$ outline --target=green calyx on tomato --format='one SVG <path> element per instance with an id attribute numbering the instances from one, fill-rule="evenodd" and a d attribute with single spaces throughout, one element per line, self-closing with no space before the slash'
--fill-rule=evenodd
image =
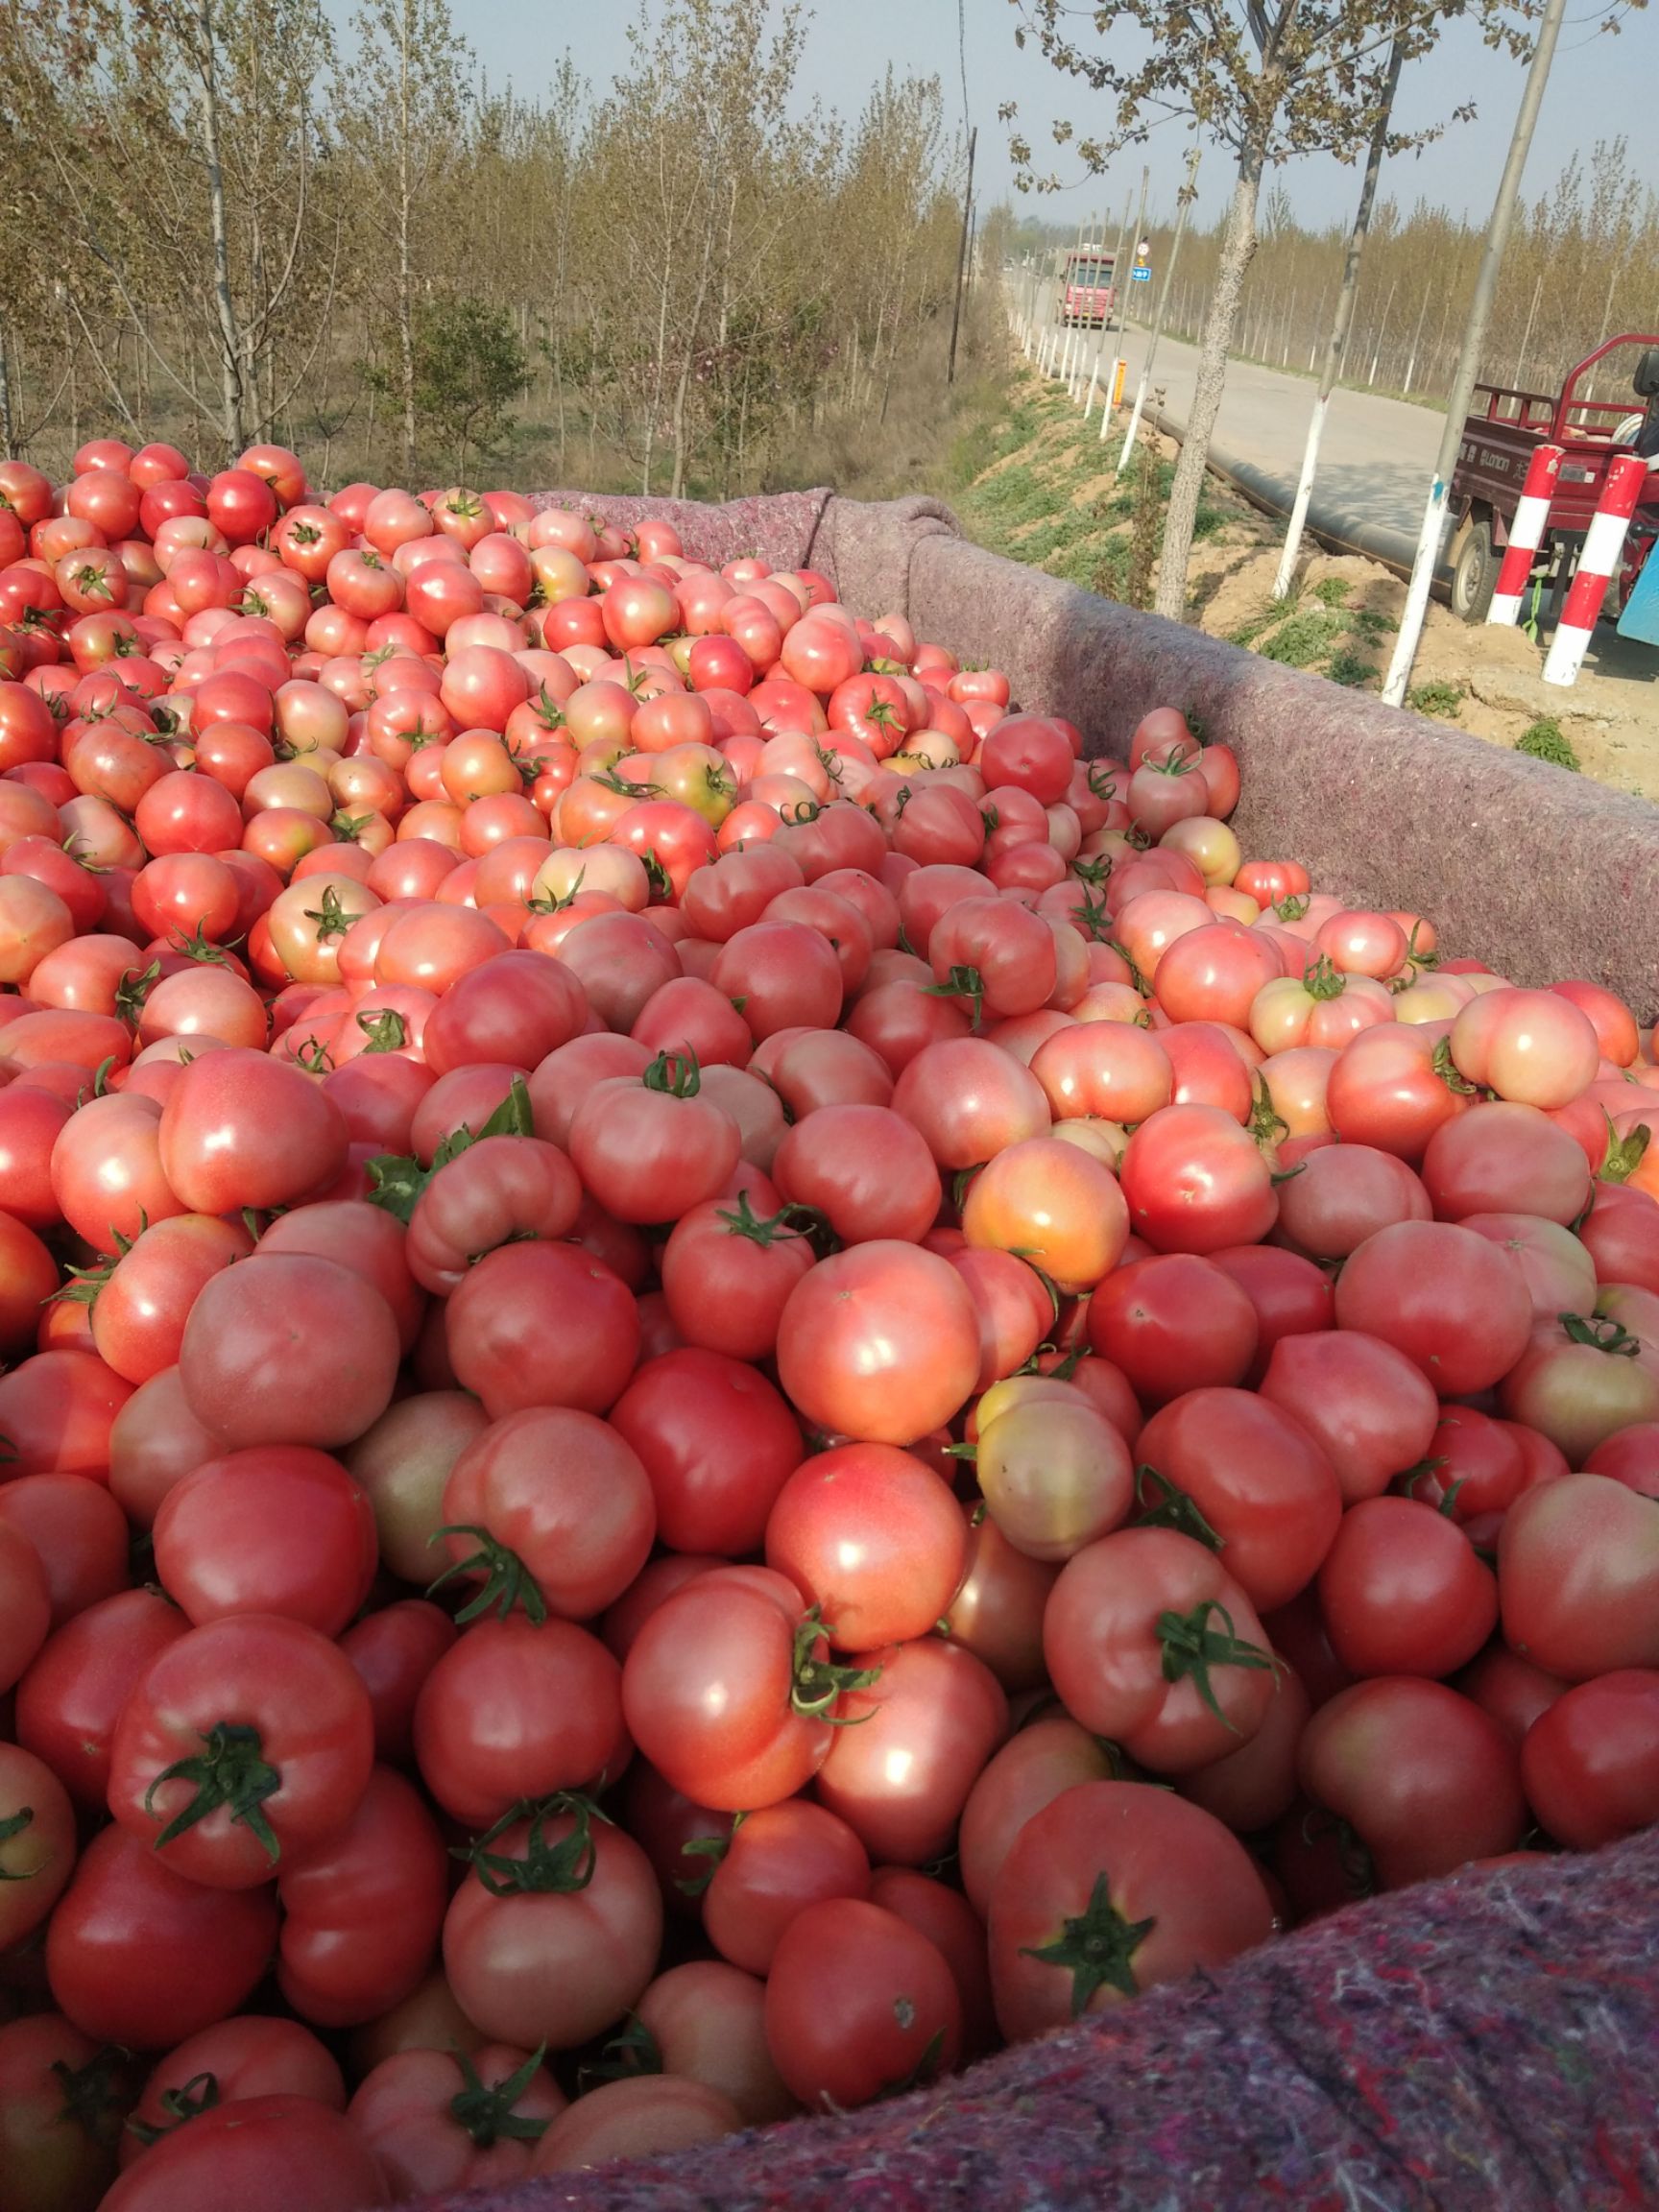
<path id="1" fill-rule="evenodd" d="M 870 1688 L 879 1679 L 880 1668 L 851 1668 L 818 1656 L 818 1647 L 830 1644 L 834 1631 L 824 1623 L 816 1605 L 806 1613 L 794 1636 L 790 1707 L 805 1718 L 830 1718 L 835 1725 L 851 1725 L 856 1722 L 837 1719 L 830 1710 L 845 1693 Z"/>
<path id="2" fill-rule="evenodd" d="M 33 1808 L 25 1806 L 9 1817 L 0 1820 L 0 1843 L 5 1843 L 22 1834 L 33 1824 L 35 1816 Z M 22 1870 L 15 1870 L 0 1866 L 0 1881 L 17 1881 L 33 1879 L 42 1869 L 38 1867 Z"/>
<path id="3" fill-rule="evenodd" d="M 1347 976 L 1334 966 L 1329 955 L 1322 954 L 1308 970 L 1303 977 L 1303 988 L 1311 998 L 1323 1002 L 1332 1000 L 1341 996 L 1347 988 Z"/>
<path id="4" fill-rule="evenodd" d="M 973 1027 L 977 1032 L 981 1023 L 985 986 L 981 973 L 975 966 L 958 964 L 950 968 L 944 981 L 926 987 L 926 995 L 966 998 L 970 1003 Z"/>
<path id="5" fill-rule="evenodd" d="M 739 1236 L 765 1249 L 785 1238 L 812 1238 L 816 1249 L 821 1238 L 828 1239 L 829 1248 L 834 1248 L 834 1239 L 830 1234 L 827 1218 L 819 1209 L 794 1202 L 786 1204 L 775 1214 L 764 1218 L 755 1215 L 747 1190 L 739 1193 L 735 1210 L 719 1210 L 717 1215 L 733 1236 Z"/>
<path id="6" fill-rule="evenodd" d="M 696 1875 L 675 1879 L 675 1889 L 687 1897 L 697 1897 L 706 1891 L 728 1854 L 738 1829 L 749 1815 L 740 1811 L 733 1815 L 732 1827 L 726 1835 L 694 1838 L 681 1846 L 681 1857 L 698 1857 L 705 1862 L 703 1869 Z"/>
<path id="7" fill-rule="evenodd" d="M 1141 1991 L 1133 1967 L 1134 1954 L 1157 1925 L 1154 1917 L 1131 1923 L 1111 1904 L 1108 1874 L 1097 1873 L 1085 1912 L 1064 1919 L 1062 1935 L 1051 1943 L 1038 1947 L 1022 1947 L 1022 1955 L 1070 1972 L 1072 1979 L 1070 2008 L 1073 2019 L 1082 2015 L 1098 1988 L 1108 1986 L 1130 1998 Z"/>
<path id="8" fill-rule="evenodd" d="M 1453 1059 L 1449 1038 L 1442 1037 L 1435 1045 L 1431 1063 L 1433 1070 L 1455 1094 L 1468 1096 L 1480 1094 L 1481 1087 L 1463 1076 Z"/>
<path id="9" fill-rule="evenodd" d="M 122 2104 L 115 2076 L 126 2055 L 108 2044 L 82 2067 L 76 2069 L 60 2058 L 53 2061 L 49 2070 L 63 2091 L 63 2104 L 58 2116 L 60 2123 L 74 2123 L 92 2143 L 107 2146 L 113 2143 L 120 2133 Z"/>
<path id="10" fill-rule="evenodd" d="M 1635 1358 L 1641 1352 L 1641 1340 L 1612 1317 L 1599 1316 L 1588 1318 L 1568 1312 L 1557 1315 L 1561 1328 L 1571 1341 L 1613 1357 Z"/>
<path id="11" fill-rule="evenodd" d="M 155 1792 L 167 1781 L 179 1780 L 196 1784 L 196 1793 L 156 1838 L 155 1849 L 162 1848 L 221 1807 L 228 1809 L 231 1823 L 245 1825 L 257 1839 L 273 1865 L 280 1859 L 280 1846 L 261 1808 L 281 1787 L 279 1770 L 265 1760 L 259 1730 L 246 1724 L 220 1722 L 200 1737 L 206 1750 L 173 1763 L 158 1773 L 146 1791 L 143 1807 L 152 1814 Z"/>
<path id="12" fill-rule="evenodd" d="M 107 1095 L 108 1091 L 108 1077 L 115 1064 L 115 1055 L 109 1055 L 99 1064 L 93 1074 L 90 1084 L 82 1086 L 76 1100 L 77 1108 L 86 1103 L 89 1097 L 101 1097 Z"/>
<path id="13" fill-rule="evenodd" d="M 684 1053 L 660 1052 L 642 1072 L 641 1081 L 646 1090 L 681 1098 L 689 1098 L 697 1095 L 701 1088 L 700 1065 L 695 1050 L 688 1049 Z"/>
<path id="14" fill-rule="evenodd" d="M 1136 1468 L 1135 1488 L 1138 1510 L 1135 1517 L 1137 1526 L 1167 1527 L 1195 1540 L 1214 1552 L 1220 1552 L 1226 1544 L 1191 1497 L 1150 1465 L 1142 1464 Z"/>
<path id="15" fill-rule="evenodd" d="M 450 1565 L 426 1587 L 428 1598 L 457 1577 L 481 1575 L 482 1586 L 454 1619 L 460 1627 L 493 1610 L 504 1621 L 519 1605 L 534 1626 L 543 1625 L 549 1612 L 540 1585 L 518 1554 L 493 1538 L 486 1528 L 473 1524 L 452 1524 L 438 1527 L 427 1540 L 430 1545 L 448 1535 L 465 1535 L 476 1539 L 478 1550 Z"/>
<path id="16" fill-rule="evenodd" d="M 1162 1671 L 1165 1681 L 1174 1685 L 1190 1676 L 1204 1704 L 1231 1734 L 1239 1732 L 1222 1711 L 1215 1697 L 1211 1670 L 1222 1666 L 1275 1671 L 1281 1664 L 1270 1651 L 1237 1635 L 1231 1615 L 1218 1599 L 1206 1599 L 1186 1616 L 1167 1609 L 1158 1617 L 1155 1633 L 1163 1650 Z M 1221 1626 L 1212 1626 L 1213 1617 L 1218 1617 Z"/>
<path id="17" fill-rule="evenodd" d="M 581 2067 L 578 2074 L 578 2095 L 607 2081 L 633 2079 L 642 2075 L 660 2075 L 664 2071 L 660 2045 L 648 2026 L 636 2014 L 630 2014 L 627 2025 L 604 2045 L 600 2057 Z"/>
<path id="18" fill-rule="evenodd" d="M 132 2118 L 126 2123 L 128 2130 L 148 2147 L 221 2103 L 218 2080 L 210 2071 L 193 2077 L 180 2086 L 171 2087 L 162 2092 L 160 2104 L 167 2122 L 158 2126 Z"/>
<path id="19" fill-rule="evenodd" d="M 197 963 L 228 967 L 228 956 L 222 947 L 209 941 L 204 934 L 205 925 L 200 923 L 195 930 L 187 935 L 176 929 L 170 934 L 170 950 Z"/>
<path id="20" fill-rule="evenodd" d="M 544 2058 L 546 2047 L 544 2042 L 529 2055 L 517 2070 L 494 2086 L 485 2085 L 467 2053 L 456 2052 L 465 2085 L 449 2103 L 450 2115 L 481 2150 L 489 2150 L 499 2140 L 538 2141 L 551 2123 L 546 2119 L 518 2114 L 512 2108 L 533 2080 Z"/>
<path id="21" fill-rule="evenodd" d="M 129 970 L 122 976 L 115 992 L 114 1008 L 117 1017 L 136 1027 L 150 992 L 160 979 L 160 964 L 158 958 L 142 970 Z"/>
<path id="22" fill-rule="evenodd" d="M 1625 1184 L 1644 1159 L 1649 1144 L 1651 1133 L 1646 1124 L 1635 1125 L 1622 1140 L 1616 1135 L 1611 1118 L 1604 1111 L 1608 1134 L 1607 1151 L 1599 1174 L 1599 1179 L 1611 1184 Z"/>
<path id="23" fill-rule="evenodd" d="M 357 917 L 347 913 L 342 906 L 338 891 L 333 885 L 326 885 L 324 890 L 320 909 L 304 909 L 304 918 L 315 924 L 318 942 L 323 945 L 345 935 Z"/>
<path id="24" fill-rule="evenodd" d="M 595 1818 L 610 1824 L 607 1815 L 589 1799 L 575 1792 L 557 1792 L 542 1800 L 519 1802 L 508 1810 L 487 1832 L 466 1846 L 457 1847 L 452 1855 L 469 1862 L 484 1888 L 495 1898 L 522 1894 L 574 1894 L 588 1887 L 597 1863 L 591 1825 Z M 497 1853 L 490 1847 L 512 1827 L 529 1820 L 524 1857 Z M 568 1833 L 555 1842 L 548 1842 L 544 1826 L 549 1819 L 568 1813 L 574 1821 Z"/>
<path id="25" fill-rule="evenodd" d="M 466 1122 L 443 1139 L 428 1167 L 411 1156 L 382 1155 L 368 1163 L 369 1201 L 407 1224 L 422 1192 L 440 1169 L 477 1142 L 496 1136 L 532 1136 L 533 1118 L 527 1086 L 522 1075 L 513 1076 L 508 1095 L 475 1134 Z"/>
<path id="26" fill-rule="evenodd" d="M 407 1025 L 403 1016 L 395 1009 L 389 1008 L 375 1014 L 359 1013 L 356 1018 L 358 1027 L 369 1040 L 364 1048 L 364 1055 L 393 1053 L 400 1050 L 407 1041 Z"/>

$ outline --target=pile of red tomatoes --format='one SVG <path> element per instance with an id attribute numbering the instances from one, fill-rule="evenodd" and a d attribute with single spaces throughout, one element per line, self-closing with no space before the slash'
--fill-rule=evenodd
<path id="1" fill-rule="evenodd" d="M 1659 1070 L 1629 1011 L 1591 982 L 1527 990 L 1438 951 L 1426 918 L 1345 907 L 1289 859 L 1246 858 L 1231 828 L 1238 766 L 1170 709 L 1144 718 L 1127 761 L 1086 760 L 1077 729 L 1010 704 L 1007 678 L 841 608 L 823 575 L 697 562 L 664 522 L 620 530 L 505 493 L 310 492 L 293 454 L 262 446 L 209 479 L 167 447 L 86 446 L 68 486 L 0 465 L 0 2165 L 10 2212 L 328 2212 L 701 2141 L 798 2111 L 855 2106 L 1235 1954 L 1363 1894 L 1536 1849 L 1588 1849 L 1659 1820 Z"/>

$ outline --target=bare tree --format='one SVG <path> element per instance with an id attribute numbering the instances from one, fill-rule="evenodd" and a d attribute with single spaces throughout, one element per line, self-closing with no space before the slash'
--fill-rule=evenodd
<path id="1" fill-rule="evenodd" d="M 1501 0 L 1211 0 L 1170 9 L 1164 0 L 1104 0 L 1087 12 L 1093 40 L 1078 36 L 1079 12 L 1065 0 L 1010 0 L 1018 12 L 1017 42 L 1033 41 L 1056 69 L 1114 100 L 1105 132 L 1081 138 L 1069 121 L 1053 126 L 1056 145 L 1073 146 L 1087 175 L 1099 174 L 1116 149 L 1144 141 L 1157 120 L 1185 115 L 1227 149 L 1235 163 L 1234 186 L 1200 339 L 1194 397 L 1170 495 L 1159 576 L 1157 613 L 1179 620 L 1186 614 L 1187 572 L 1201 486 L 1238 323 L 1245 276 L 1258 242 L 1258 203 L 1267 171 L 1293 156 L 1320 152 L 1350 162 L 1366 143 L 1385 98 L 1392 54 L 1397 44 L 1407 60 L 1431 51 L 1444 24 L 1455 15 L 1474 15 L 1492 43 L 1514 43 L 1519 35 Z M 1054 187 L 1060 180 L 1036 175 L 1030 142 L 1018 134 L 1011 145 L 1023 186 Z M 1139 62 L 1121 59 L 1125 32 L 1140 32 L 1150 49 Z M 1402 146 L 1426 142 L 1440 125 L 1394 141 Z"/>

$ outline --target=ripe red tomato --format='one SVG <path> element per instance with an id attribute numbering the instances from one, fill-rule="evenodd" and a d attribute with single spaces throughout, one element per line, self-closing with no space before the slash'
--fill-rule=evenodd
<path id="1" fill-rule="evenodd" d="M 1238 1839 L 1212 1815 L 1165 1791 L 1115 1781 L 1079 1782 L 1026 1821 L 993 1880 L 989 1919 L 991 1970 L 998 2023 L 1006 2037 L 1025 2038 L 1118 2004 L 1159 1982 L 1183 1980 L 1196 1968 L 1212 1971 L 1269 1936 L 1274 1911 L 1256 1865 Z"/>
<path id="2" fill-rule="evenodd" d="M 627 1746 L 618 1664 L 596 1637 L 570 1623 L 551 1618 L 539 1625 L 518 1612 L 502 1619 L 479 1619 L 436 1661 L 421 1691 L 415 1711 L 414 1744 L 422 1781 L 443 1808 L 466 1825 L 481 1830 L 521 1800 L 544 1798 L 553 1792 L 599 1786 L 626 1764 Z"/>
<path id="3" fill-rule="evenodd" d="M 239 2009 L 264 1973 L 276 1943 L 277 1913 L 270 1886 L 239 1889 L 211 1887 L 179 1874 L 155 1851 L 152 1838 L 138 1839 L 116 1822 L 95 1836 L 79 1859 L 73 1880 L 47 1924 L 46 1971 L 54 2002 L 76 2026 L 98 2040 L 141 2050 L 163 2050 Z"/>
<path id="4" fill-rule="evenodd" d="M 790 1923 L 777 1948 L 765 1993 L 767 2049 L 790 2092 L 812 2110 L 848 2110 L 899 2088 L 919 2084 L 953 2068 L 961 2051 L 962 2005 L 953 1976 L 937 1945 L 894 1912 L 859 1899 L 842 1897 L 809 1906 Z"/>
<path id="5" fill-rule="evenodd" d="M 1570 1682 L 1622 1670 L 1659 1667 L 1659 1605 L 1655 1601 L 1659 1563 L 1659 1533 L 1649 1501 L 1622 1482 L 1601 1475 L 1571 1474 L 1529 1489 L 1508 1510 L 1499 1538 L 1499 1592 L 1505 1639 L 1515 1651 Z"/>
<path id="6" fill-rule="evenodd" d="M 829 1432 L 897 1445 L 910 1444 L 953 1417 L 974 1386 L 979 1367 L 978 1319 L 967 1287 L 949 1262 L 912 1244 L 878 1238 L 820 1262 L 791 1291 L 778 1328 L 778 1364 L 783 1390 L 802 1413 Z"/>
<path id="7" fill-rule="evenodd" d="M 642 1363 L 610 1413 L 611 1425 L 639 1457 L 655 1502 L 657 1536 L 674 1551 L 738 1557 L 760 1549 L 775 1502 L 803 1457 L 800 1428 L 783 1396 L 745 1361 L 696 1346 L 685 1346 Z"/>
<path id="8" fill-rule="evenodd" d="M 910 1455 L 880 1444 L 851 1444 L 818 1455 L 798 1467 L 780 1489 L 764 1530 L 767 1565 L 789 1577 L 825 1622 L 836 1649 L 865 1653 L 926 1634 L 940 1619 L 962 1579 L 967 1535 L 955 1499 L 945 1481 Z"/>
<path id="9" fill-rule="evenodd" d="M 206 2212 L 230 2200 L 252 2212 L 282 2212 L 282 2207 L 303 2201 L 309 2212 L 354 2212 L 390 2201 L 387 2184 L 372 2149 L 344 2115 L 311 2097 L 278 2093 L 234 2099 L 213 2106 L 163 2139 L 127 2172 L 103 2201 L 113 2212 Z"/>
<path id="10" fill-rule="evenodd" d="M 241 1613 L 278 1614 L 335 1638 L 356 1615 L 367 1599 L 378 1558 L 373 1511 L 368 1497 L 335 1458 L 304 1446 L 273 1445 L 228 1454 L 196 1469 L 168 1492 L 156 1516 L 154 1532 L 156 1576 L 194 1626 Z"/>
<path id="11" fill-rule="evenodd" d="M 1301 1740 L 1298 1775 L 1308 1796 L 1348 1824 L 1365 1850 L 1378 1886 L 1392 1888 L 1452 1871 L 1471 1860 L 1494 1856 L 1515 1847 L 1526 1818 L 1515 1745 L 1484 1710 L 1441 1683 L 1402 1676 L 1358 1683 L 1316 1710 Z"/>
<path id="12" fill-rule="evenodd" d="M 1327 1558 L 1342 1517 L 1342 1498 L 1334 1471 L 1321 1447 L 1294 1418 L 1252 1392 L 1226 1388 L 1194 1389 L 1171 1401 L 1144 1426 L 1136 1444 L 1140 1520 L 1177 1528 L 1218 1551 L 1225 1568 L 1262 1612 L 1278 1608 L 1304 1588 Z"/>
<path id="13" fill-rule="evenodd" d="M 373 1758 L 373 1720 L 363 1684 L 338 1647 L 307 1626 L 276 1616 L 252 1614 L 217 1620 L 163 1649 L 141 1677 L 121 1716 L 112 1740 L 108 1802 L 118 1823 L 171 1869 L 208 1887 L 248 1890 L 264 1884 L 277 1867 L 327 1840 L 348 1821 L 367 1788 Z"/>
<path id="14" fill-rule="evenodd" d="M 1275 1667 L 1256 1612 L 1244 1590 L 1202 1543 L 1166 1527 L 1119 1530 L 1083 1549 L 1064 1568 L 1045 1611 L 1044 1640 L 1050 1676 L 1070 1714 L 1158 1773 L 1181 1773 L 1207 1765 L 1260 1729 L 1275 1692 Z"/>

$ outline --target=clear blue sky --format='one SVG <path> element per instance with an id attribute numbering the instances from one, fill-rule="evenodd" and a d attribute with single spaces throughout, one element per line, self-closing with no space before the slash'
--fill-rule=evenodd
<path id="1" fill-rule="evenodd" d="M 978 126 L 983 204 L 1007 195 L 1017 208 L 1070 223 L 1105 202 L 1118 209 L 1143 158 L 1150 160 L 1155 213 L 1171 206 L 1184 153 L 1173 126 L 1156 132 L 1146 155 L 1125 154 L 1106 181 L 1042 198 L 1013 195 L 1007 127 L 996 120 L 998 103 L 1015 98 L 1032 144 L 1042 155 L 1052 117 L 1068 113 L 1083 133 L 1092 127 L 1087 89 L 1059 76 L 1033 51 L 1014 47 L 1015 11 L 1008 0 L 963 0 L 970 118 Z M 1659 190 L 1659 0 L 1645 13 L 1631 14 L 1617 39 L 1594 35 L 1606 7 L 1594 0 L 1569 0 L 1569 12 L 1527 179 L 1528 199 L 1550 184 L 1575 145 L 1587 156 L 1595 140 L 1626 135 L 1636 173 Z M 1419 194 L 1484 225 L 1522 88 L 1523 67 L 1487 52 L 1471 29 L 1454 25 L 1434 58 L 1412 65 L 1403 83 L 1399 110 L 1404 128 L 1420 128 L 1472 99 L 1479 114 L 1418 156 L 1401 156 L 1384 172 L 1384 188 L 1408 205 Z M 845 114 L 854 113 L 889 60 L 902 72 L 939 73 L 952 118 L 962 109 L 957 0 L 818 0 L 806 36 L 802 85 Z M 631 0 L 452 0 L 453 15 L 491 76 L 530 93 L 542 87 L 560 53 L 567 48 L 584 74 L 602 86 L 624 60 Z M 1304 220 L 1347 212 L 1354 174 L 1333 161 L 1301 161 L 1280 172 Z M 1200 177 L 1200 219 L 1212 220 L 1225 199 L 1224 156 L 1210 151 Z M 349 0 L 332 0 L 329 12 L 344 21 Z M 672 55 L 665 66 L 686 66 L 690 57 Z"/>

